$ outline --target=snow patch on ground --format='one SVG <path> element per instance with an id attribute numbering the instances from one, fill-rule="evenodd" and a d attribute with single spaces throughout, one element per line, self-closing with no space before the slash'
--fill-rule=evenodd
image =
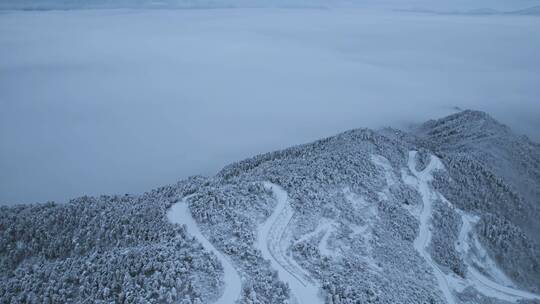
<path id="1" fill-rule="evenodd" d="M 325 303 L 319 293 L 319 287 L 309 275 L 309 274 L 300 267 L 289 254 L 290 242 L 287 231 L 295 213 L 290 205 L 286 191 L 279 186 L 271 183 L 265 183 L 265 187 L 272 191 L 277 201 L 277 205 L 268 219 L 258 227 L 258 236 L 256 246 L 262 253 L 263 257 L 271 262 L 271 266 L 276 270 L 280 279 L 289 285 L 291 292 L 291 299 L 294 304 L 310 304 Z"/>
<path id="2" fill-rule="evenodd" d="M 372 257 L 372 247 L 371 242 L 373 239 L 373 228 L 377 219 L 379 218 L 377 208 L 374 204 L 367 202 L 365 198 L 355 193 L 351 192 L 349 188 L 345 188 L 343 191 L 346 201 L 347 199 L 354 207 L 356 213 L 362 215 L 362 219 L 366 224 L 360 225 L 349 223 L 348 226 L 352 231 L 352 236 L 360 236 L 364 245 L 366 250 L 366 254 L 363 258 L 366 264 L 372 268 L 373 270 L 380 271 L 381 269 Z M 388 199 L 388 193 L 389 185 L 386 189 L 379 193 L 379 196 Z"/>
<path id="3" fill-rule="evenodd" d="M 394 173 L 393 168 L 390 163 L 385 157 L 378 155 L 372 155 L 371 160 L 374 164 L 380 167 L 384 170 L 384 174 L 386 182 L 386 185 L 382 191 L 378 193 L 380 199 L 384 200 L 388 200 L 389 198 L 390 187 L 396 183 L 396 177 Z"/>
<path id="4" fill-rule="evenodd" d="M 320 237 L 321 233 L 323 235 L 319 242 L 318 247 L 319 251 L 322 255 L 331 256 L 335 256 L 337 255 L 336 251 L 328 246 L 328 242 L 329 238 L 337 229 L 337 223 L 330 219 L 322 218 L 315 230 L 311 232 L 304 235 L 294 243 L 301 243 L 313 238 Z"/>
<path id="5" fill-rule="evenodd" d="M 322 255 L 331 256 L 335 256 L 336 252 L 332 249 L 328 247 L 328 240 L 331 235 L 335 232 L 336 228 L 334 225 L 330 224 L 325 227 L 324 234 L 320 242 L 318 247 L 319 251 Z"/>
<path id="6" fill-rule="evenodd" d="M 213 303 L 220 304 L 229 304 L 236 303 L 241 294 L 241 277 L 235 269 L 228 257 L 227 257 L 214 247 L 202 233 L 193 217 L 192 217 L 186 197 L 180 202 L 173 205 L 167 213 L 168 220 L 175 224 L 185 225 L 189 234 L 193 235 L 204 248 L 206 250 L 211 252 L 216 255 L 223 267 L 224 271 L 224 279 L 225 287 L 222 295 Z"/>
<path id="7" fill-rule="evenodd" d="M 507 287 L 515 287 L 511 279 L 507 277 L 505 273 L 499 269 L 495 261 L 491 258 L 483 247 L 474 233 L 472 233 L 472 230 L 480 218 L 476 216 L 465 213 L 467 212 L 460 211 L 462 218 L 462 227 L 460 231 L 458 242 L 456 249 L 463 257 L 466 263 L 472 267 L 478 268 L 480 269 L 496 282 Z"/>
<path id="8" fill-rule="evenodd" d="M 361 214 L 363 219 L 367 221 L 372 221 L 378 216 L 377 212 L 377 208 L 374 204 L 370 203 L 362 196 L 355 193 L 350 190 L 351 189 L 347 187 L 343 189 L 343 193 L 346 200 L 349 201 L 354 208 L 356 213 Z"/>

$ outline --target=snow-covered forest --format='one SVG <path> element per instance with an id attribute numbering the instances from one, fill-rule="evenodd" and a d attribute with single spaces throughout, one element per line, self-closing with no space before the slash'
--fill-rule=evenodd
<path id="1" fill-rule="evenodd" d="M 540 0 L 0 0 L 0 304 L 113 304 L 540 304 Z"/>
<path id="2" fill-rule="evenodd" d="M 231 300 L 248 304 L 305 302 L 307 298 L 327 304 L 372 303 L 532 303 L 540 302 L 540 211 L 538 205 L 540 182 L 540 145 L 516 134 L 483 112 L 465 111 L 439 120 L 429 121 L 410 130 L 384 129 L 380 130 L 356 129 L 310 143 L 256 156 L 227 166 L 213 177 L 196 176 L 137 196 L 126 195 L 76 198 L 65 204 L 49 203 L 0 207 L 0 303 L 226 303 Z M 179 205 L 181 214 L 170 213 Z M 233 285 L 239 282 L 241 287 L 237 291 Z"/>

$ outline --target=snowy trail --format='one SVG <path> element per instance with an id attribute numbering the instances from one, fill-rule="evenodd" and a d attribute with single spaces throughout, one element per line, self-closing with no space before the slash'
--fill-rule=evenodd
<path id="1" fill-rule="evenodd" d="M 452 275 L 446 275 L 433 260 L 427 249 L 431 240 L 430 222 L 432 217 L 432 206 L 434 201 L 439 199 L 447 201 L 442 195 L 431 188 L 429 184 L 433 177 L 432 176 L 433 171 L 437 169 L 444 169 L 444 166 L 436 156 L 431 156 L 430 162 L 426 168 L 420 172 L 415 169 L 417 151 L 411 151 L 409 154 L 408 166 L 414 177 L 408 176 L 403 176 L 405 182 L 418 190 L 422 198 L 423 206 L 420 215 L 420 229 L 418 237 L 414 240 L 414 247 L 432 268 L 436 277 L 439 286 L 448 304 L 455 304 L 456 302 L 451 290 L 461 291 L 465 286 L 472 286 L 483 295 L 505 301 L 516 302 L 521 299 L 540 299 L 539 295 L 505 286 L 493 281 L 473 267 L 468 257 L 471 247 L 470 233 L 475 223 L 478 219 L 472 216 L 462 212 L 462 218 L 463 222 L 461 230 L 459 234 L 459 242 L 456 248 L 463 256 L 468 270 L 466 280 Z M 510 280 L 500 275 L 502 282 L 507 282 Z M 497 268 L 495 270 L 501 273 Z"/>
<path id="2" fill-rule="evenodd" d="M 467 266 L 467 279 L 468 283 L 481 293 L 487 296 L 511 302 L 516 302 L 521 299 L 535 299 L 540 300 L 540 296 L 533 293 L 516 289 L 505 285 L 511 285 L 512 283 L 510 279 L 491 262 L 488 269 L 498 281 L 502 282 L 503 284 L 496 282 L 480 272 L 472 265 L 470 256 L 471 244 L 478 246 L 476 240 L 472 240 L 471 233 L 475 223 L 480 219 L 478 217 L 469 215 L 462 211 L 461 210 L 462 220 L 462 227 L 459 234 L 459 244 L 456 249 L 462 256 Z"/>
<path id="3" fill-rule="evenodd" d="M 314 231 L 313 231 L 302 236 L 302 237 L 295 241 L 295 244 L 297 244 L 318 236 L 323 232 L 323 236 L 320 240 L 318 246 L 319 252 L 323 255 L 330 256 L 334 256 L 335 252 L 328 248 L 328 240 L 331 234 L 336 231 L 336 225 L 337 225 L 334 221 L 323 218 Z"/>
<path id="4" fill-rule="evenodd" d="M 225 286 L 224 291 L 220 298 L 215 301 L 216 304 L 233 304 L 240 298 L 241 292 L 241 280 L 240 276 L 231 263 L 228 257 L 224 255 L 211 244 L 201 232 L 196 222 L 192 217 L 186 197 L 181 202 L 177 203 L 171 207 L 167 214 L 169 220 L 174 223 L 186 225 L 188 233 L 194 236 L 202 245 L 205 249 L 213 253 L 217 256 L 223 267 L 224 271 L 224 280 Z"/>
<path id="5" fill-rule="evenodd" d="M 272 267 L 277 270 L 280 279 L 289 285 L 292 294 L 291 299 L 293 303 L 302 304 L 311 304 L 324 303 L 323 299 L 319 296 L 319 288 L 308 275 L 291 257 L 287 255 L 287 250 L 289 245 L 288 240 L 284 237 L 288 227 L 293 217 L 294 212 L 288 201 L 288 195 L 282 188 L 277 185 L 270 183 L 265 183 L 265 187 L 272 190 L 277 201 L 277 205 L 271 215 L 263 224 L 259 226 L 256 246 L 261 251 L 264 258 L 270 260 Z"/>
<path id="6" fill-rule="evenodd" d="M 455 304 L 456 302 L 452 293 L 450 285 L 445 274 L 433 260 L 427 249 L 431 240 L 430 222 L 432 215 L 432 203 L 437 198 L 437 194 L 430 189 L 429 183 L 432 179 L 432 172 L 437 169 L 442 169 L 443 165 L 436 157 L 432 156 L 428 165 L 423 171 L 417 171 L 415 167 L 416 161 L 416 151 L 409 152 L 408 166 L 415 178 L 405 177 L 405 182 L 416 188 L 419 192 L 422 198 L 423 206 L 420 215 L 420 229 L 418 237 L 414 240 L 414 247 L 432 268 L 440 288 L 448 304 Z"/>

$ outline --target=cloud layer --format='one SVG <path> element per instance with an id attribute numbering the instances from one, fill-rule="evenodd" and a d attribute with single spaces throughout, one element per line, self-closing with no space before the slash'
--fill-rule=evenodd
<path id="1" fill-rule="evenodd" d="M 350 9 L 316 10 L 238 9 L 232 10 L 131 10 L 20 12 L 1 13 L 0 25 L 0 203 L 15 203 L 54 200 L 61 201 L 84 194 L 139 192 L 195 174 L 212 174 L 225 164 L 259 153 L 305 142 L 352 128 L 365 127 L 398 126 L 444 115 L 456 107 L 484 110 L 538 141 L 540 125 L 540 18 L 515 16 L 451 16 Z"/>

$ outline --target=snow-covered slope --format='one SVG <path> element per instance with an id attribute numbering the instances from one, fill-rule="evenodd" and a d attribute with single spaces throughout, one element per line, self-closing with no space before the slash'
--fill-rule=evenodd
<path id="1" fill-rule="evenodd" d="M 290 297 L 292 302 L 296 304 L 311 304 L 324 303 L 319 295 L 319 288 L 312 279 L 309 274 L 302 270 L 292 258 L 288 254 L 290 243 L 285 234 L 289 228 L 289 224 L 294 216 L 294 212 L 289 203 L 287 193 L 277 185 L 268 183 L 264 185 L 272 191 L 277 201 L 277 205 L 272 213 L 258 229 L 257 240 L 256 246 L 261 252 L 264 258 L 271 261 L 272 267 L 277 270 L 280 279 L 287 283 L 292 292 Z"/>
<path id="2" fill-rule="evenodd" d="M 43 204 L 0 208 L 0 303 L 116 302 L 122 303 L 518 303 L 540 302 L 539 195 L 540 145 L 518 136 L 483 112 L 466 111 L 435 121 L 430 121 L 411 131 L 388 129 L 377 131 L 363 129 L 350 131 L 311 143 L 261 155 L 227 166 L 214 177 L 195 177 L 147 193 L 141 196 L 81 197 L 65 205 Z"/>
<path id="3" fill-rule="evenodd" d="M 240 298 L 241 288 L 241 280 L 239 275 L 227 257 L 225 256 L 211 244 L 201 232 L 198 227 L 189 210 L 186 196 L 181 202 L 177 203 L 170 208 L 167 214 L 170 221 L 176 224 L 185 225 L 188 233 L 194 236 L 197 240 L 204 248 L 206 250 L 213 253 L 218 257 L 219 261 L 223 267 L 224 273 L 223 280 L 225 284 L 223 293 L 217 298 L 219 299 L 212 301 L 217 304 L 226 304 L 235 303 Z"/>
<path id="4" fill-rule="evenodd" d="M 540 292 L 540 264 L 538 263 L 540 238 L 540 221 L 538 220 L 540 212 L 540 146 L 523 136 L 517 136 L 506 126 L 501 124 L 485 113 L 472 111 L 465 111 L 436 121 L 429 121 L 415 131 L 425 146 L 442 159 L 448 169 L 447 174 L 437 176 L 433 184 L 444 196 L 462 210 L 478 212 L 483 214 L 478 224 L 480 239 L 501 266 L 512 278 Z M 513 255 L 512 259 L 505 258 Z"/>

